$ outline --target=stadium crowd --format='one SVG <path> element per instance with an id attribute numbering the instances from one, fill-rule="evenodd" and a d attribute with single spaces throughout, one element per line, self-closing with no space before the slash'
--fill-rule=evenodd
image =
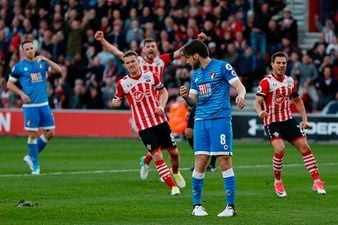
<path id="1" fill-rule="evenodd" d="M 117 82 L 126 72 L 120 60 L 102 48 L 101 44 L 93 37 L 97 30 L 103 31 L 107 40 L 123 51 L 134 50 L 141 54 L 143 38 L 152 38 L 156 40 L 161 53 L 172 52 L 195 38 L 199 32 L 204 32 L 209 37 L 206 41 L 212 57 L 226 60 L 234 66 L 248 92 L 254 92 L 257 81 L 270 71 L 270 56 L 273 52 L 282 51 L 289 55 L 287 74 L 297 78 L 300 90 L 308 112 L 320 112 L 329 104 L 337 106 L 338 96 L 338 45 L 337 41 L 338 21 L 338 13 L 334 7 L 325 12 L 325 20 L 323 15 L 316 17 L 316 27 L 322 35 L 310 50 L 305 51 L 299 47 L 297 21 L 283 0 L 159 0 L 85 0 L 81 1 L 71 0 L 53 0 L 49 1 L 37 0 L 0 0 L 0 108 L 20 108 L 22 104 L 19 97 L 8 91 L 6 84 L 12 66 L 21 59 L 20 44 L 25 39 L 33 40 L 39 53 L 60 64 L 63 71 L 55 76 L 50 76 L 48 86 L 49 101 L 52 108 L 75 109 L 108 109 L 112 107 L 111 100 L 115 92 Z M 178 87 L 189 82 L 191 70 L 185 63 L 184 58 L 179 58 L 164 70 L 164 83 L 169 91 L 172 100 L 176 99 Z"/>

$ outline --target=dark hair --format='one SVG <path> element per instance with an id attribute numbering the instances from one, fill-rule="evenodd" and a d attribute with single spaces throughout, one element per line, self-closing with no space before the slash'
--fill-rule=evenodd
<path id="1" fill-rule="evenodd" d="M 29 39 L 27 39 L 23 41 L 21 45 L 22 49 L 23 47 L 26 43 L 33 43 L 33 41 Z"/>
<path id="2" fill-rule="evenodd" d="M 138 56 L 137 52 L 129 50 L 130 51 L 126 51 L 123 56 L 123 58 L 131 56 L 135 55 L 134 56 L 138 57 Z"/>
<path id="3" fill-rule="evenodd" d="M 193 40 L 185 46 L 183 50 L 183 54 L 187 57 L 191 56 L 195 54 L 199 54 L 201 57 L 206 58 L 209 56 L 209 51 L 207 45 L 202 42 L 198 40 Z"/>
<path id="4" fill-rule="evenodd" d="M 145 40 L 144 38 L 143 45 L 146 45 L 148 43 L 152 43 L 152 42 L 156 43 L 156 41 L 152 38 L 146 38 Z"/>
<path id="5" fill-rule="evenodd" d="M 286 60 L 287 62 L 288 58 L 288 57 L 286 53 L 284 52 L 278 52 L 274 53 L 271 57 L 271 61 L 273 64 L 277 56 L 278 57 L 284 57 Z"/>

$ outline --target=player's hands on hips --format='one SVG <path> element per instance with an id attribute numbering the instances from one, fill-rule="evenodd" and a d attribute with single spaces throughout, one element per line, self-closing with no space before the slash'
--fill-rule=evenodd
<path id="1" fill-rule="evenodd" d="M 160 106 L 155 109 L 155 113 L 158 115 L 160 115 L 164 114 L 164 107 Z"/>
<path id="2" fill-rule="evenodd" d="M 115 107 L 120 107 L 121 103 L 121 99 L 116 97 L 115 96 L 112 100 L 112 106 Z"/>
<path id="3" fill-rule="evenodd" d="M 105 34 L 101 31 L 97 31 L 95 34 L 95 36 L 94 36 L 97 41 L 101 41 L 103 39 L 104 35 Z"/>
<path id="4" fill-rule="evenodd" d="M 22 99 L 23 103 L 28 104 L 32 101 L 31 100 L 30 97 L 23 93 L 23 94 L 20 95 L 21 99 Z"/>
<path id="5" fill-rule="evenodd" d="M 188 88 L 185 86 L 181 86 L 179 91 L 180 95 L 184 98 L 187 98 L 188 96 Z"/>
<path id="6" fill-rule="evenodd" d="M 311 127 L 308 123 L 307 121 L 302 121 L 300 124 L 301 128 L 306 129 L 310 129 Z"/>
<path id="7" fill-rule="evenodd" d="M 245 98 L 241 97 L 242 96 L 237 96 L 236 98 L 236 102 L 237 106 L 239 109 L 243 109 L 245 107 L 246 103 L 246 102 Z"/>

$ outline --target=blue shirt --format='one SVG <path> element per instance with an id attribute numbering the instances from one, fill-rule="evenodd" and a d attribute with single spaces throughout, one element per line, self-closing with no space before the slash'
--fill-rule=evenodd
<path id="1" fill-rule="evenodd" d="M 190 92 L 197 95 L 198 101 L 197 99 L 196 109 L 195 120 L 199 120 L 221 118 L 231 118 L 231 112 L 230 93 L 231 83 L 238 79 L 239 79 L 235 71 L 232 67 L 228 62 L 214 59 L 211 59 L 210 63 L 204 68 L 200 68 L 195 71 L 192 76 L 191 83 Z"/>
<path id="2" fill-rule="evenodd" d="M 10 79 L 15 81 L 19 81 L 22 90 L 26 95 L 30 97 L 31 101 L 31 104 L 35 104 L 44 103 L 48 102 L 47 87 L 46 81 L 47 77 L 47 73 L 49 69 L 49 65 L 44 61 L 34 61 L 32 62 L 27 60 L 23 60 L 18 63 L 14 65 Z"/>

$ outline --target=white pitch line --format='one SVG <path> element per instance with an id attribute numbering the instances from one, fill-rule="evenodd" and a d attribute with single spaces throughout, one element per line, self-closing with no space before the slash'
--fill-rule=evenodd
<path id="1" fill-rule="evenodd" d="M 122 173 L 139 172 L 139 169 L 123 169 L 119 170 L 104 170 L 84 171 L 77 171 L 59 172 L 43 173 L 38 176 L 42 176 L 53 175 L 55 176 L 64 175 L 72 175 L 93 174 L 101 174 L 118 173 Z M 241 169 L 260 168 L 269 168 L 273 166 L 270 164 L 265 164 L 263 165 L 250 165 L 234 166 L 234 169 Z M 5 177 L 16 177 L 33 176 L 30 174 L 0 174 L 0 178 Z M 322 163 L 318 165 L 320 166 L 318 167 L 327 166 L 337 166 L 338 164 L 338 163 Z M 286 164 L 288 165 L 284 165 L 284 167 L 304 167 L 304 164 Z M 186 171 L 190 170 L 190 168 L 182 168 L 179 170 Z M 150 169 L 150 171 L 155 171 L 154 169 Z"/>

